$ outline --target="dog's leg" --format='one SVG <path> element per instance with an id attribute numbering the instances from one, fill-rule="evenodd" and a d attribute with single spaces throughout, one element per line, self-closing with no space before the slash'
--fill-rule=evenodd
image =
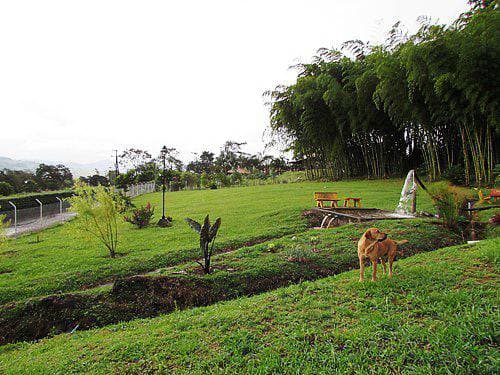
<path id="1" fill-rule="evenodd" d="M 384 259 L 382 257 L 381 260 L 383 268 L 383 274 L 385 275 L 387 271 L 386 267 L 386 263 Z"/>
<path id="2" fill-rule="evenodd" d="M 363 260 L 361 256 L 359 259 L 360 271 L 359 283 L 364 281 L 364 266 L 365 268 L 364 262 L 364 258 Z"/>
<path id="3" fill-rule="evenodd" d="M 389 272 L 388 276 L 391 277 L 393 276 L 392 267 L 393 269 L 393 263 L 394 257 L 389 256 L 389 260 L 388 258 L 389 264 Z"/>
<path id="4" fill-rule="evenodd" d="M 377 266 L 377 262 L 378 261 L 374 260 L 372 262 L 373 271 L 372 272 L 372 281 L 375 282 L 376 280 Z"/>

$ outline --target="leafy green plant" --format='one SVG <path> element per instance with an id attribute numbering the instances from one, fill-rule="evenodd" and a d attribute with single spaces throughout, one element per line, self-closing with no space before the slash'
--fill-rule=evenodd
<path id="1" fill-rule="evenodd" d="M 433 201 L 439 215 L 442 219 L 444 224 L 449 228 L 458 230 L 459 224 L 466 221 L 463 210 L 467 204 L 467 192 L 466 190 L 449 184 L 445 182 L 438 182 L 429 187 L 429 189 L 433 197 Z"/>
<path id="2" fill-rule="evenodd" d="M 4 181 L 0 182 L 0 196 L 8 196 L 14 193 L 14 189 L 11 184 L 7 183 L 9 182 L 2 182 Z"/>
<path id="3" fill-rule="evenodd" d="M 118 217 L 123 205 L 113 188 L 107 188 L 103 186 L 92 187 L 78 180 L 74 188 L 75 196 L 69 198 L 71 205 L 71 209 L 78 214 L 78 218 L 75 222 L 76 229 L 101 242 L 108 250 L 111 258 L 115 258 L 118 241 Z"/>
<path id="4" fill-rule="evenodd" d="M 202 268 L 205 274 L 209 274 L 211 270 L 210 266 L 211 258 L 215 241 L 216 236 L 222 220 L 218 217 L 213 225 L 210 224 L 209 214 L 204 219 L 203 225 L 190 218 L 185 219 L 191 228 L 199 234 L 200 238 L 200 249 L 203 255 L 204 261 L 203 265 L 200 261 L 196 261 Z"/>
<path id="5" fill-rule="evenodd" d="M 152 218 L 154 214 L 154 207 L 151 206 L 150 201 L 146 205 L 139 208 L 133 211 L 131 216 L 124 216 L 124 221 L 136 225 L 140 229 L 145 227 L 149 225 Z"/>
<path id="6" fill-rule="evenodd" d="M 210 182 L 210 178 L 208 174 L 205 172 L 203 172 L 200 177 L 200 181 L 201 187 L 205 188 L 209 186 Z"/>

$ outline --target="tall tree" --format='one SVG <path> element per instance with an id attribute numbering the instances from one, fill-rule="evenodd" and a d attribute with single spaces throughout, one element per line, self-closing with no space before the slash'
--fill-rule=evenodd
<path id="1" fill-rule="evenodd" d="M 499 161 L 499 97 L 500 15 L 496 1 L 471 1 L 472 9 L 451 26 L 435 25 L 426 18 L 420 18 L 421 28 L 415 35 L 409 35 L 398 22 L 390 29 L 385 45 L 375 46 L 355 40 L 344 43 L 341 51 L 322 48 L 309 64 L 297 64 L 298 73 L 296 82 L 289 86 L 280 86 L 266 94 L 270 99 L 270 129 L 276 142 L 293 151 L 295 158 L 302 161 L 310 178 L 337 178 L 357 176 L 380 177 L 393 174 L 400 175 L 410 168 L 424 168 L 431 179 L 438 179 L 446 169 L 458 165 L 463 166 L 467 180 L 478 184 L 491 183 L 493 179 L 493 166 Z"/>
<path id="2" fill-rule="evenodd" d="M 65 166 L 60 164 L 55 166 L 51 165 L 47 165 L 42 163 L 38 167 L 35 172 L 35 178 L 37 183 L 42 189 L 49 190 L 56 190 L 66 188 L 71 186 L 73 178 L 71 171 Z"/>
<path id="3" fill-rule="evenodd" d="M 128 169 L 136 169 L 143 164 L 151 160 L 152 156 L 149 152 L 144 150 L 134 148 L 130 148 L 125 150 L 120 154 L 119 158 L 119 163 L 123 166 Z"/>

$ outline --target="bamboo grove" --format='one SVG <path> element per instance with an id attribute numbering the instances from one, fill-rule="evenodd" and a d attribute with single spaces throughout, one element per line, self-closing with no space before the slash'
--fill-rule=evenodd
<path id="1" fill-rule="evenodd" d="M 345 178 L 365 176 L 371 178 L 403 175 L 409 168 L 416 168 L 423 172 L 432 180 L 438 179 L 448 168 L 459 168 L 463 172 L 466 184 L 484 185 L 492 182 L 494 165 L 499 162 L 500 131 L 498 102 L 499 98 L 500 16 L 496 1 L 477 1 L 472 3 L 471 11 L 463 15 L 451 26 L 433 24 L 429 19 L 420 17 L 421 29 L 414 35 L 406 35 L 398 23 L 391 29 L 384 45 L 371 46 L 358 40 L 344 43 L 340 50 L 320 49 L 310 64 L 298 64 L 299 73 L 295 83 L 289 86 L 281 86 L 264 94 L 269 98 L 272 136 L 273 142 L 279 142 L 293 151 L 296 159 L 302 160 L 310 178 Z"/>

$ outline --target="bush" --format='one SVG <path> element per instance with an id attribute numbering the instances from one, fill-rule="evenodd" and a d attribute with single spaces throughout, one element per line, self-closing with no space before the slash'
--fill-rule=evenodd
<path id="1" fill-rule="evenodd" d="M 450 165 L 442 174 L 443 179 L 444 179 L 450 182 L 455 185 L 464 185 L 465 183 L 465 172 L 463 168 L 461 166 L 457 165 Z"/>
<path id="2" fill-rule="evenodd" d="M 0 182 L 0 196 L 8 196 L 14 193 L 14 188 L 7 182 Z"/>
<path id="3" fill-rule="evenodd" d="M 191 188 L 194 188 L 198 186 L 200 182 L 199 183 L 200 178 L 196 173 L 188 172 L 183 172 L 181 176 L 181 182 L 183 186 L 187 186 Z"/>
<path id="4" fill-rule="evenodd" d="M 26 192 L 36 192 L 40 190 L 39 186 L 36 181 L 35 181 L 31 179 L 29 180 L 27 180 L 24 185 L 24 189 L 22 189 Z"/>
<path id="5" fill-rule="evenodd" d="M 237 171 L 232 174 L 231 173 L 230 180 L 230 184 L 233 185 L 240 185 L 243 179 L 242 173 L 237 172 Z"/>
<path id="6" fill-rule="evenodd" d="M 131 217 L 127 216 L 124 217 L 124 221 L 125 221 L 137 226 L 140 229 L 145 227 L 149 225 L 152 218 L 154 214 L 154 209 L 151 205 L 149 201 L 146 206 L 142 206 L 134 211 Z"/>
<path id="7" fill-rule="evenodd" d="M 205 172 L 204 171 L 201 175 L 200 180 L 201 187 L 206 188 L 210 186 L 210 179 L 209 175 Z"/>
<path id="8" fill-rule="evenodd" d="M 222 172 L 220 172 L 215 175 L 215 183 L 217 183 L 222 187 L 227 187 L 231 185 L 229 177 L 224 173 Z"/>
<path id="9" fill-rule="evenodd" d="M 71 210 L 78 214 L 78 219 L 74 221 L 76 228 L 90 237 L 96 239 L 104 245 L 108 250 L 111 258 L 115 258 L 118 241 L 118 219 L 122 204 L 112 188 L 106 188 L 102 186 L 92 187 L 78 180 L 74 188 L 76 195 L 70 198 Z"/>
<path id="10" fill-rule="evenodd" d="M 178 176 L 174 176 L 170 182 L 169 181 L 170 191 L 177 191 L 182 190 L 182 189 L 184 186 L 180 180 Z"/>
<path id="11" fill-rule="evenodd" d="M 465 218 L 463 209 L 467 207 L 467 192 L 463 189 L 444 182 L 438 182 L 428 188 L 432 195 L 434 204 L 438 212 L 439 216 L 443 219 L 443 223 L 449 228 L 454 229 L 458 229 L 460 223 L 467 221 L 466 216 Z"/>

